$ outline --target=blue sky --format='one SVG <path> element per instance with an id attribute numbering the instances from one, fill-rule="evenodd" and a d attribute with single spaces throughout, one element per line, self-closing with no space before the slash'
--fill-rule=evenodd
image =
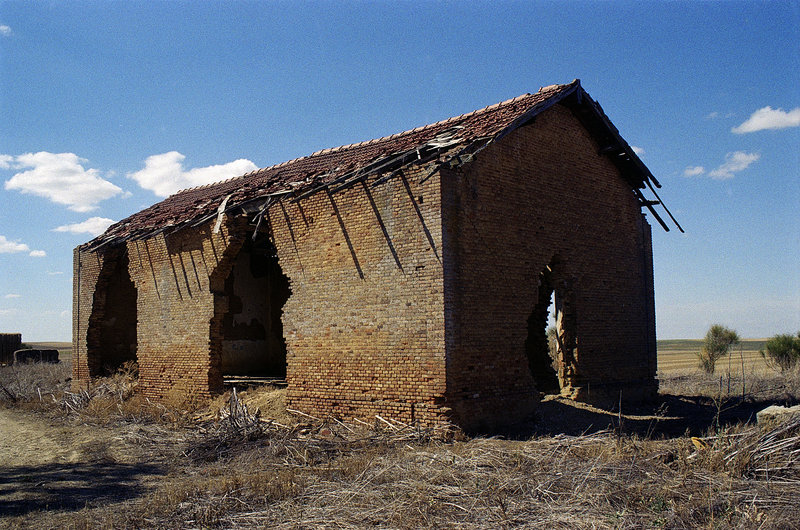
<path id="1" fill-rule="evenodd" d="M 661 195 L 687 232 L 663 232 L 653 220 L 658 338 L 700 338 L 714 321 L 736 328 L 746 338 L 800 330 L 800 2 L 223 2 L 0 2 L 0 332 L 23 332 L 23 340 L 71 340 L 71 251 L 106 225 L 154 203 L 173 190 L 275 164 L 321 149 L 383 136 L 477 109 L 548 85 L 578 78 L 663 185 Z"/>

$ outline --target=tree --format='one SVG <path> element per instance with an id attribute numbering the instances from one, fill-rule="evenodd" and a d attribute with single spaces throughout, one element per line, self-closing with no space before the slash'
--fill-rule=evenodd
<path id="1" fill-rule="evenodd" d="M 700 368 L 710 374 L 714 374 L 716 361 L 728 354 L 732 346 L 739 343 L 740 339 L 737 332 L 719 324 L 715 324 L 711 326 L 704 339 L 700 350 L 697 354 Z"/>
<path id="2" fill-rule="evenodd" d="M 554 326 L 549 326 L 546 330 L 546 335 L 548 344 L 548 348 L 549 354 L 555 365 L 558 359 L 558 329 Z"/>
<path id="3" fill-rule="evenodd" d="M 764 349 L 760 350 L 760 354 L 768 363 L 776 366 L 783 372 L 792 369 L 800 360 L 800 331 L 796 336 L 785 334 L 780 334 L 772 337 L 766 343 Z"/>

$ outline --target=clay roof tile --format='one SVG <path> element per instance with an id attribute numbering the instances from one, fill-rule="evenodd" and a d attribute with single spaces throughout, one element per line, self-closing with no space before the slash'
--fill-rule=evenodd
<path id="1" fill-rule="evenodd" d="M 119 240 L 146 235 L 162 228 L 169 223 L 177 224 L 213 214 L 225 196 L 232 195 L 235 203 L 282 191 L 303 192 L 336 179 L 330 173 L 341 173 L 343 169 L 363 167 L 387 155 L 420 148 L 439 134 L 457 123 L 460 127 L 458 137 L 465 139 L 489 137 L 500 133 L 513 122 L 553 97 L 580 85 L 577 79 L 569 84 L 544 87 L 534 94 L 526 94 L 476 110 L 427 125 L 416 127 L 410 130 L 358 143 L 323 149 L 308 155 L 249 172 L 243 175 L 215 183 L 182 190 L 158 203 L 109 227 L 106 232 L 91 242 L 90 246 L 100 241 Z M 195 206 L 204 203 L 204 209 Z"/>

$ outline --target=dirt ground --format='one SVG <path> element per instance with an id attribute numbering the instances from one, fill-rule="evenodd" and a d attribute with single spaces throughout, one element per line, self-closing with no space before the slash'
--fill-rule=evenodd
<path id="1" fill-rule="evenodd" d="M 2 432 L 2 443 L 0 447 L 0 467 L 5 468 L 21 466 L 40 466 L 54 464 L 67 464 L 84 461 L 85 457 L 84 445 L 88 445 L 95 450 L 98 445 L 108 446 L 108 442 L 101 433 L 54 424 L 38 414 L 31 414 L 16 410 L 0 408 L 0 432 Z"/>
<path id="2" fill-rule="evenodd" d="M 47 414 L 19 409 L 4 408 L 0 406 L 0 515 L 0 527 L 58 527 L 63 526 L 46 514 L 50 510 L 67 511 L 81 510 L 90 504 L 115 503 L 137 497 L 154 487 L 168 469 L 162 458 L 154 461 L 149 458 L 147 447 L 136 443 L 137 434 L 135 430 L 102 426 L 92 426 Z"/>

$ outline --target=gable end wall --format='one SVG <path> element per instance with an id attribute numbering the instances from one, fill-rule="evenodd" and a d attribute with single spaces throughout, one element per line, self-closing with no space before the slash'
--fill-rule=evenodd
<path id="1" fill-rule="evenodd" d="M 479 429 L 511 424 L 531 416 L 539 397 L 524 351 L 528 320 L 537 299 L 539 273 L 557 256 L 574 293 L 577 330 L 576 372 L 566 393 L 583 400 L 600 401 L 624 392 L 623 399 L 637 400 L 655 394 L 655 328 L 652 291 L 652 261 L 648 226 L 629 187 L 570 110 L 558 104 L 536 118 L 535 122 L 515 131 L 478 155 L 473 163 L 443 174 L 443 206 L 445 251 L 445 286 L 448 399 L 460 424 Z"/>

